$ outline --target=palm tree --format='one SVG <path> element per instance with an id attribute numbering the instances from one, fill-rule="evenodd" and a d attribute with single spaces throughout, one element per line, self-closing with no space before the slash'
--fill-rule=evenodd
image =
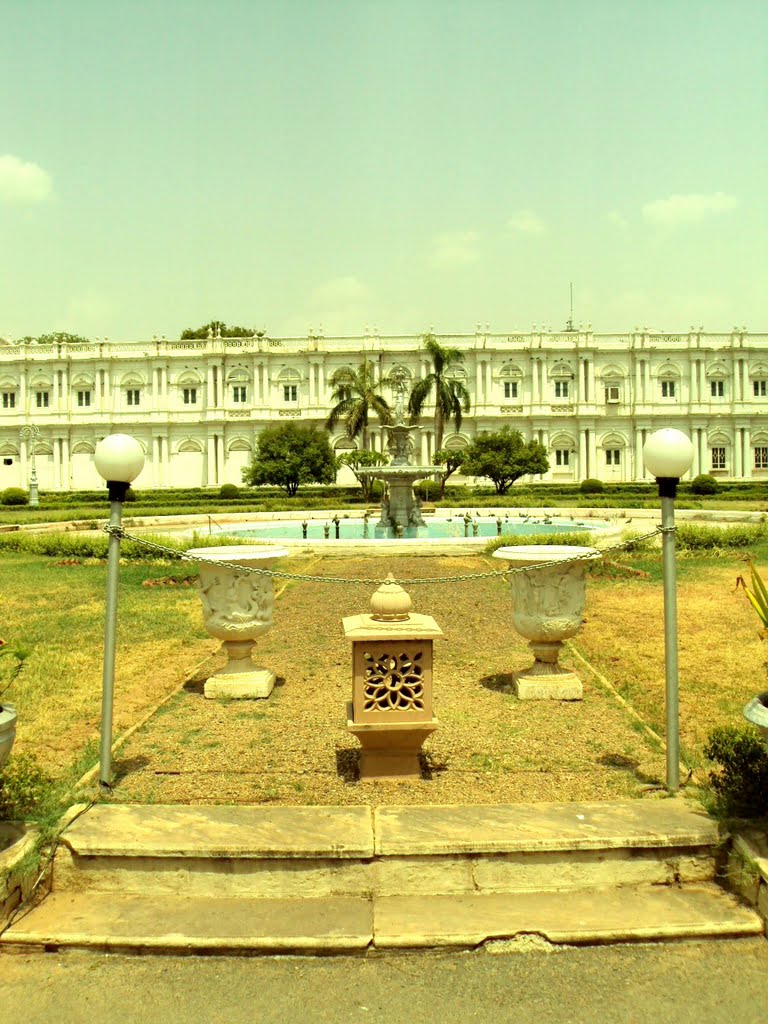
<path id="1" fill-rule="evenodd" d="M 413 385 L 409 399 L 409 413 L 414 420 L 420 415 L 424 406 L 434 390 L 435 409 L 434 418 L 434 451 L 441 449 L 445 422 L 450 419 L 454 420 L 456 432 L 460 429 L 463 413 L 469 412 L 471 404 L 469 392 L 461 381 L 447 375 L 450 368 L 463 362 L 465 356 L 459 349 L 442 347 L 432 334 L 425 334 L 422 339 L 424 347 L 432 359 L 433 371 Z"/>
<path id="2" fill-rule="evenodd" d="M 325 427 L 332 431 L 340 419 L 344 421 L 347 435 L 351 440 L 361 436 L 363 449 L 368 449 L 368 425 L 371 412 L 375 412 L 381 423 L 387 423 L 391 420 L 390 407 L 379 391 L 388 383 L 386 377 L 376 380 L 374 366 L 367 359 L 355 370 L 345 366 L 334 372 L 329 381 L 332 391 L 331 397 L 334 405 L 326 421 Z"/>

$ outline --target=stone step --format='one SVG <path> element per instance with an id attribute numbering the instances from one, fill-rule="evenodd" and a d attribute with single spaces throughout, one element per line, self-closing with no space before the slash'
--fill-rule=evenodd
<path id="1" fill-rule="evenodd" d="M 546 891 L 576 888 L 707 881 L 714 877 L 717 826 L 703 814 L 678 799 L 601 804 L 550 804 L 479 807 L 388 807 L 371 812 L 370 807 L 217 807 L 100 805 L 90 808 L 63 833 L 53 872 L 53 890 L 169 895 L 275 898 Z"/>
<path id="2" fill-rule="evenodd" d="M 754 935 L 763 932 L 762 919 L 713 884 L 682 890 L 670 886 L 560 893 L 492 894 L 416 897 L 280 899 L 151 896 L 87 893 L 55 893 L 0 935 L 0 949 L 8 952 L 74 950 L 158 953 L 361 953 L 370 949 L 473 948 L 489 940 L 510 940 L 518 936 L 538 935 L 554 943 L 585 944 L 625 941 Z"/>

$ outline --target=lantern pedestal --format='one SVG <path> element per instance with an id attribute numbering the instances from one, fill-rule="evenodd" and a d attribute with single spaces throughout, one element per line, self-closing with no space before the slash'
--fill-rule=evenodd
<path id="1" fill-rule="evenodd" d="M 412 780 L 421 778 L 420 754 L 423 743 L 437 729 L 439 724 L 432 711 L 432 689 L 433 639 L 444 636 L 433 617 L 410 613 L 411 601 L 409 595 L 390 578 L 375 593 L 371 601 L 371 614 L 343 618 L 345 636 L 352 642 L 353 668 L 353 700 L 347 704 L 347 729 L 361 744 L 359 767 L 361 781 L 392 780 Z"/>
<path id="2" fill-rule="evenodd" d="M 355 723 L 353 705 L 350 701 L 347 705 L 347 729 L 361 744 L 359 764 L 360 779 L 370 781 L 393 780 L 418 780 L 422 776 L 420 756 L 423 743 L 438 727 L 437 719 L 433 718 L 429 723 L 400 722 L 391 724 L 383 723 Z"/>

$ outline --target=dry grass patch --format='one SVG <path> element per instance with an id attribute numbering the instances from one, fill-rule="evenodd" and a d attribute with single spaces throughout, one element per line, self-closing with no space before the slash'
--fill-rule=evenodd
<path id="1" fill-rule="evenodd" d="M 268 701 L 218 702 L 204 700 L 201 682 L 192 682 L 126 744 L 115 766 L 121 774 L 114 796 L 118 800 L 174 802 L 275 802 L 296 804 L 405 803 L 504 803 L 529 800 L 606 799 L 637 795 L 643 785 L 659 779 L 664 761 L 647 738 L 633 729 L 624 710 L 599 686 L 588 687 L 583 703 L 519 702 L 503 690 L 511 671 L 531 662 L 526 643 L 511 629 L 508 584 L 498 579 L 449 584 L 409 586 L 416 610 L 434 615 L 446 635 L 435 647 L 435 709 L 442 726 L 426 745 L 425 781 L 401 784 L 356 782 L 357 743 L 345 729 L 345 704 L 351 694 L 351 652 L 342 632 L 341 617 L 368 610 L 372 585 L 290 584 L 277 602 L 274 628 L 258 645 L 257 660 L 275 669 L 281 681 Z M 391 558 L 384 563 L 350 559 L 331 559 L 313 567 L 314 574 L 353 577 L 394 572 L 398 578 L 458 575 L 497 567 L 482 557 L 421 559 Z"/>

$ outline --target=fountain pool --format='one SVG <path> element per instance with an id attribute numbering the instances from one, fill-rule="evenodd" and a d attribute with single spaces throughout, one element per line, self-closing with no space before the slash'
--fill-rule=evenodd
<path id="1" fill-rule="evenodd" d="M 399 535 L 393 528 L 345 515 L 318 519 L 254 522 L 228 525 L 220 530 L 224 534 L 258 541 L 277 540 L 288 543 L 305 541 L 337 543 L 341 541 L 369 542 L 398 540 L 423 541 L 486 541 L 499 535 L 512 536 L 522 535 L 531 536 L 579 531 L 589 531 L 594 534 L 611 529 L 606 521 L 521 517 L 473 516 L 467 522 L 463 516 L 429 519 L 424 526 L 405 526 Z"/>

